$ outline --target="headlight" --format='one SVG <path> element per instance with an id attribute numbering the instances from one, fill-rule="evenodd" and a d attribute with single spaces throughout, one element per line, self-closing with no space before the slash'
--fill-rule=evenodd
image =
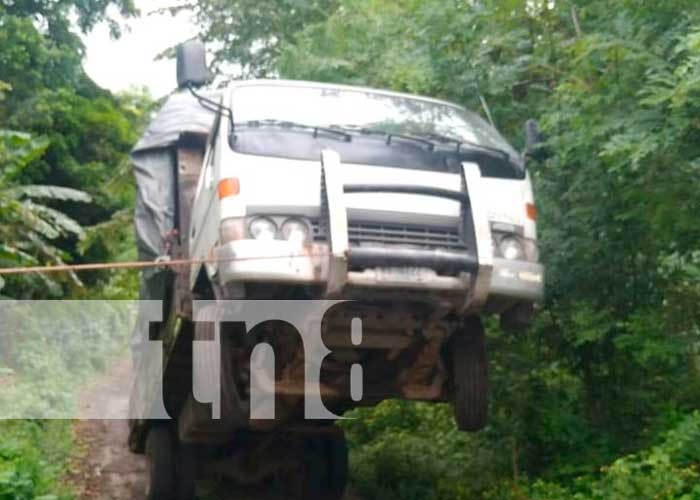
<path id="1" fill-rule="evenodd" d="M 522 260 L 525 256 L 524 248 L 522 244 L 518 239 L 514 237 L 506 236 L 501 239 L 498 246 L 499 251 L 503 258 L 510 260 Z"/>
<path id="2" fill-rule="evenodd" d="M 258 217 L 251 221 L 248 229 L 251 236 L 257 240 L 275 240 L 277 233 L 277 227 L 274 221 L 265 217 Z"/>
<path id="3" fill-rule="evenodd" d="M 281 228 L 281 233 L 283 238 L 291 242 L 297 242 L 302 243 L 306 241 L 309 235 L 309 229 L 306 223 L 298 219 L 289 219 L 284 222 Z"/>
<path id="4" fill-rule="evenodd" d="M 220 227 L 220 239 L 221 243 L 228 243 L 232 241 L 240 240 L 245 238 L 245 220 L 241 218 L 227 218 L 222 221 Z"/>

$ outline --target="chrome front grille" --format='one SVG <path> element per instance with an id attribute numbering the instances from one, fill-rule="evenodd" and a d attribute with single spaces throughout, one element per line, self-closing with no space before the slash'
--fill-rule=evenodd
<path id="1" fill-rule="evenodd" d="M 408 248 L 431 250 L 441 249 L 445 250 L 464 251 L 467 247 L 457 228 L 438 228 L 413 225 L 366 222 L 349 222 L 348 228 L 350 246 L 397 246 Z M 317 221 L 312 221 L 314 241 L 319 242 L 327 242 L 325 227 Z"/>

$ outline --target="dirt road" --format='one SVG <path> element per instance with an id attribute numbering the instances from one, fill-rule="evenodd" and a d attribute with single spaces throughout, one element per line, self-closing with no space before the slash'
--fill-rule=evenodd
<path id="1" fill-rule="evenodd" d="M 126 447 L 126 441 L 128 430 L 126 421 L 93 420 L 91 421 L 81 421 L 76 424 L 76 434 L 80 449 L 73 461 L 73 473 L 71 479 L 76 488 L 77 498 L 81 500 L 96 499 L 113 500 L 144 499 L 146 463 L 143 457 L 132 455 Z"/>
<path id="2" fill-rule="evenodd" d="M 124 500 L 129 499 L 139 500 L 144 499 L 146 466 L 144 458 L 130 453 L 126 445 L 128 433 L 128 422 L 122 418 L 127 415 L 129 394 L 127 382 L 131 371 L 130 357 L 126 357 L 114 363 L 107 374 L 85 389 L 80 398 L 80 418 L 89 418 L 91 411 L 96 408 L 107 409 L 110 414 L 122 420 L 80 420 L 76 422 L 75 427 L 77 446 L 72 462 L 70 481 L 75 487 L 78 499 Z"/>
<path id="3" fill-rule="evenodd" d="M 68 480 L 75 488 L 78 500 L 144 500 L 146 465 L 144 457 L 131 454 L 127 447 L 128 425 L 127 420 L 81 420 L 76 422 L 75 427 L 77 446 Z M 80 399 L 81 415 L 90 415 L 90 410 L 98 405 L 102 408 L 108 407 L 110 415 L 126 415 L 128 406 L 128 390 L 124 380 L 128 378 L 130 367 L 129 359 L 125 358 L 113 364 L 108 375 L 102 377 L 84 391 Z M 272 495 L 252 494 L 229 484 L 204 485 L 203 491 L 198 491 L 201 500 L 286 500 Z M 348 495 L 345 500 L 362 500 L 355 496 Z"/>

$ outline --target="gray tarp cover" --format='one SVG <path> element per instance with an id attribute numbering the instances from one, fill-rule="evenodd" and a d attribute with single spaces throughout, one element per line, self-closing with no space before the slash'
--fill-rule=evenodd
<path id="1" fill-rule="evenodd" d="M 131 157 L 137 186 L 137 196 L 134 219 L 139 260 L 153 260 L 165 253 L 168 236 L 173 228 L 175 211 L 175 166 L 176 157 L 173 146 L 183 132 L 209 133 L 213 123 L 214 113 L 201 105 L 189 92 L 181 91 L 170 96 L 152 120 L 131 153 Z M 143 271 L 141 283 L 140 300 L 163 300 L 167 278 L 166 273 L 157 269 Z M 215 92 L 202 92 L 207 98 L 218 101 L 220 94 Z M 138 344 L 143 337 L 137 330 L 133 343 Z"/>

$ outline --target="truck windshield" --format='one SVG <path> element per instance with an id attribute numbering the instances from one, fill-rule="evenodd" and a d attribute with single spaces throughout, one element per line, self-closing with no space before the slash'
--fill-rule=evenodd
<path id="1" fill-rule="evenodd" d="M 510 167 L 500 168 L 510 177 L 512 173 L 519 178 L 518 165 L 520 156 L 496 130 L 477 115 L 457 106 L 430 100 L 365 90 L 314 86 L 256 84 L 234 88 L 232 103 L 234 112 L 238 147 L 233 147 L 241 152 L 260 153 L 264 151 L 245 151 L 254 145 L 252 138 L 244 136 L 247 128 L 252 135 L 262 127 L 292 130 L 305 127 L 348 132 L 353 135 L 354 151 L 348 152 L 354 156 L 357 150 L 363 148 L 357 143 L 372 136 L 377 140 L 377 135 L 424 139 L 423 144 L 416 143 L 412 147 L 419 148 L 432 141 L 438 149 L 455 149 L 461 142 L 465 149 L 481 148 L 493 155 L 494 151 L 502 153 L 501 162 L 511 163 Z M 281 130 L 268 132 L 276 134 L 275 156 L 287 156 L 279 153 Z M 398 159 L 402 154 L 411 163 L 405 151 L 396 149 L 393 154 L 398 167 L 404 162 Z M 260 150 L 260 138 L 256 137 L 254 146 Z M 378 155 L 390 159 L 388 152 Z M 376 149 L 371 156 L 377 158 Z"/>

